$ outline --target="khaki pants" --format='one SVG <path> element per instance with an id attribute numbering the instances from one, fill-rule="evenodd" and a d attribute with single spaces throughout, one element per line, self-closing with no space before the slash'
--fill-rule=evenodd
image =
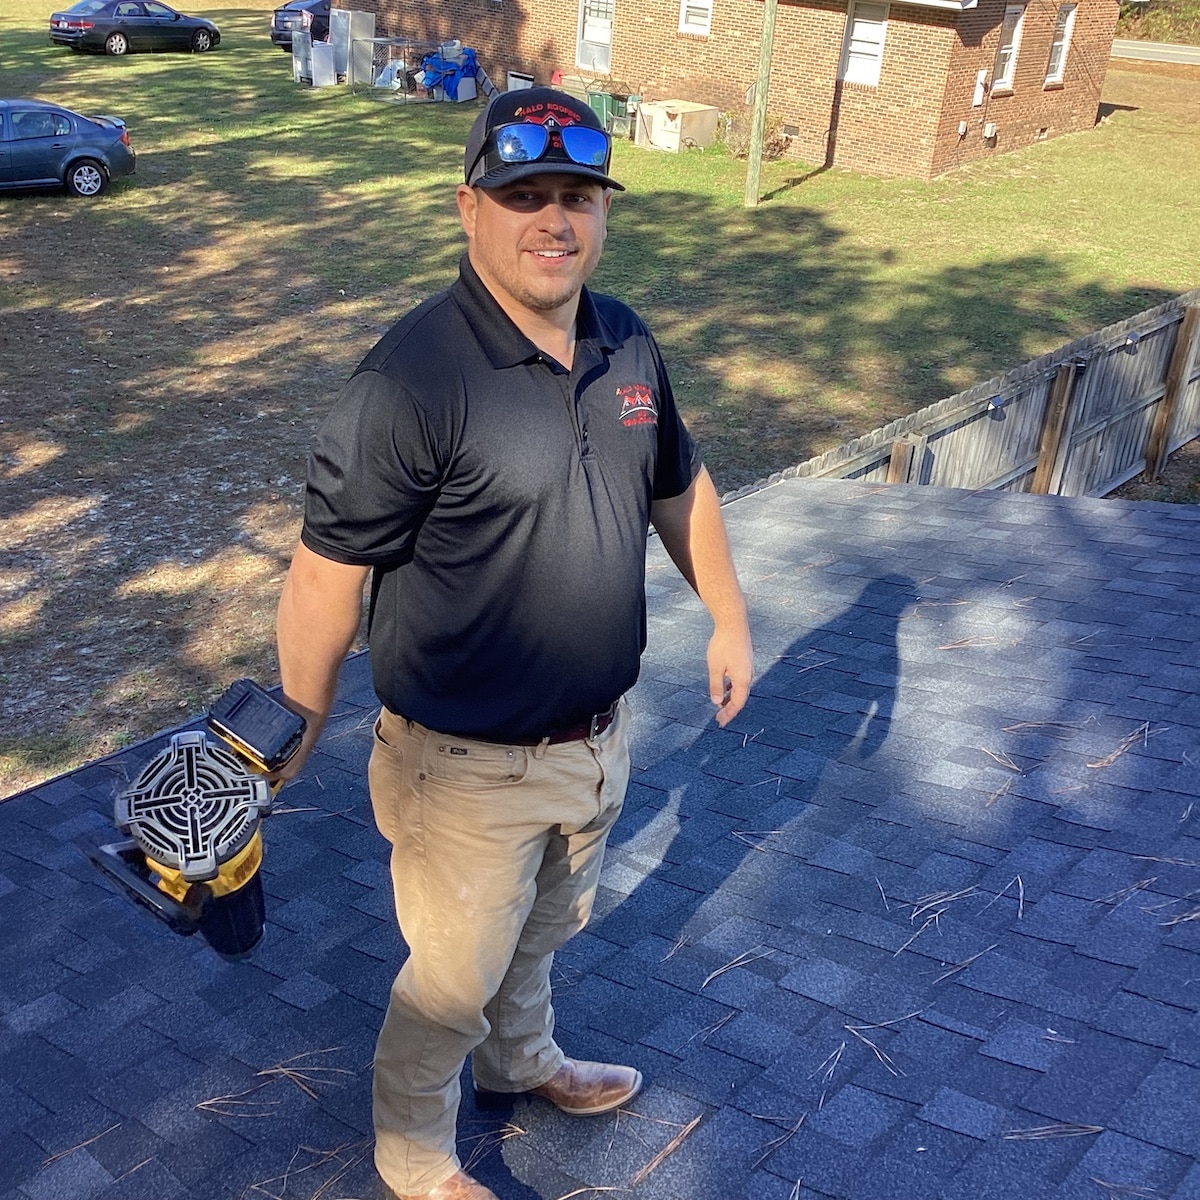
<path id="1" fill-rule="evenodd" d="M 380 1176 L 396 1192 L 418 1194 L 430 1190 L 460 1168 L 455 1146 L 460 1070 L 471 1053 L 475 1082 L 492 1091 L 526 1091 L 547 1081 L 562 1065 L 563 1055 L 553 1038 L 550 974 L 553 953 L 588 922 L 607 838 L 623 803 L 629 772 L 627 706 L 622 702 L 612 726 L 596 739 L 533 747 L 507 746 L 440 734 L 382 710 L 368 776 L 376 823 L 392 846 L 391 867 L 398 920 L 411 953 L 395 981 L 376 1049 L 374 1072 L 375 1157 Z"/>

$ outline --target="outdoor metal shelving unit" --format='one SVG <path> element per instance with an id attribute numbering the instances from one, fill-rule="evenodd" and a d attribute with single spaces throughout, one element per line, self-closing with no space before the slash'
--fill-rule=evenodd
<path id="1" fill-rule="evenodd" d="M 349 82 L 352 92 L 367 91 L 375 98 L 395 102 L 427 102 L 436 98 L 415 84 L 413 77 L 421 68 L 421 59 L 438 52 L 441 43 L 402 37 L 356 38 L 351 45 Z"/>

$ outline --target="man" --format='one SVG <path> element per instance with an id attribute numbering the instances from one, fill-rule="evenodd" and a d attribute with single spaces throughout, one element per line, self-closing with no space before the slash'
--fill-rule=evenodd
<path id="1" fill-rule="evenodd" d="M 650 523 L 715 621 L 708 652 L 710 695 L 724 726 L 745 704 L 752 676 L 752 644 L 714 488 L 678 415 L 657 347 L 635 313 L 583 287 L 601 255 L 612 192 L 609 139 L 588 106 L 542 87 L 495 96 L 469 133 L 457 203 L 468 246 L 457 283 L 401 320 L 361 363 L 319 434 L 310 462 L 303 533 L 281 597 L 277 631 L 285 699 L 308 719 L 305 747 L 285 773 L 293 776 L 330 710 L 339 669 L 358 627 L 363 586 L 372 573 L 370 643 L 375 686 L 382 702 L 368 778 L 377 825 L 390 843 L 397 916 L 411 954 L 395 980 L 375 1056 L 376 1167 L 399 1199 L 498 1200 L 463 1170 L 454 1150 L 460 1072 L 468 1054 L 480 1103 L 533 1092 L 575 1116 L 609 1112 L 636 1096 L 643 1079 L 632 1067 L 568 1060 L 554 1040 L 549 978 L 552 956 L 589 918 L 607 835 L 621 808 L 629 770 L 623 693 L 634 683 L 645 638 L 644 553 Z"/>

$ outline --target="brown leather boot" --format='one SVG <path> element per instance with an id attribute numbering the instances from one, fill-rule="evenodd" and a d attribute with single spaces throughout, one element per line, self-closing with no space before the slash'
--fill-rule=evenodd
<path id="1" fill-rule="evenodd" d="M 448 1179 L 430 1191 L 421 1194 L 393 1193 L 395 1200 L 500 1200 L 493 1192 L 460 1169 Z"/>
<path id="2" fill-rule="evenodd" d="M 578 1116 L 599 1115 L 619 1108 L 635 1097 L 642 1088 L 643 1080 L 641 1073 L 634 1068 L 621 1065 L 566 1059 L 556 1074 L 545 1083 L 527 1092 L 503 1093 L 475 1087 L 476 1101 L 483 1107 L 494 1107 L 511 1101 L 522 1095 L 538 1095 L 548 1100 L 565 1113 Z"/>

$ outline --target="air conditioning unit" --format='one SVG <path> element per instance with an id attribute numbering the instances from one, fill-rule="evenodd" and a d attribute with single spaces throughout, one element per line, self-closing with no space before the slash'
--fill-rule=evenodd
<path id="1" fill-rule="evenodd" d="M 680 100 L 663 100 L 652 102 L 642 102 L 637 106 L 634 144 L 674 152 L 687 148 L 712 146 L 719 121 L 719 110 L 712 106 Z"/>

